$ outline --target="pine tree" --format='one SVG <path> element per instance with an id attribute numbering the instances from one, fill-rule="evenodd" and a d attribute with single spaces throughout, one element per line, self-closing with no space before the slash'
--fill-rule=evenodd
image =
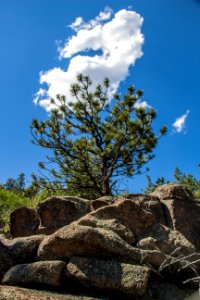
<path id="1" fill-rule="evenodd" d="M 47 184 L 59 188 L 66 188 L 70 191 L 86 191 L 97 196 L 102 195 L 111 195 L 117 187 L 117 181 L 124 176 L 130 177 L 141 173 L 145 164 L 154 157 L 153 151 L 159 139 L 166 131 L 166 127 L 162 127 L 158 136 L 154 134 L 152 127 L 152 122 L 156 116 L 156 111 L 152 108 L 147 108 L 139 107 L 135 104 L 142 98 L 143 92 L 131 86 L 127 89 L 127 93 L 122 97 L 116 93 L 110 101 L 108 97 L 110 84 L 108 79 L 105 79 L 102 85 L 97 85 L 94 90 L 91 79 L 87 76 L 81 74 L 77 76 L 77 82 L 71 86 L 71 94 L 74 101 L 68 102 L 65 96 L 59 95 L 54 99 L 51 100 L 52 109 L 48 119 L 44 121 L 33 120 L 31 127 L 33 143 L 47 149 L 50 149 L 52 154 L 47 156 L 47 163 L 40 163 L 39 166 L 43 170 L 44 176 L 39 178 L 41 184 Z M 50 171 L 50 177 L 46 175 L 45 171 Z M 46 167 L 52 162 L 53 168 Z"/>

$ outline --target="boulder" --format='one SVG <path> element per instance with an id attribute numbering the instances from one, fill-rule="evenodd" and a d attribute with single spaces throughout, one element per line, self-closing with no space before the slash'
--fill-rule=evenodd
<path id="1" fill-rule="evenodd" d="M 151 195 L 154 196 L 156 196 L 163 200 L 170 199 L 175 199 L 189 201 L 193 201 L 194 199 L 194 197 L 192 193 L 186 188 L 179 184 L 178 184 L 168 183 L 170 184 L 165 184 L 158 187 L 155 190 Z"/>
<path id="2" fill-rule="evenodd" d="M 138 204 L 141 208 L 146 210 L 154 215 L 157 223 L 160 223 L 165 225 L 166 223 L 165 217 L 161 201 L 160 200 L 157 196 L 144 194 L 128 194 L 126 197 L 126 198 L 131 200 Z"/>
<path id="3" fill-rule="evenodd" d="M 77 221 L 77 224 L 85 226 L 89 226 L 95 228 L 102 228 L 106 229 L 111 230 L 117 234 L 125 241 L 131 245 L 132 244 L 135 242 L 135 239 L 133 234 L 128 227 L 124 226 L 118 219 L 98 219 L 98 215 L 93 214 L 89 213 L 91 214 L 88 214 Z"/>
<path id="4" fill-rule="evenodd" d="M 185 300 L 185 296 L 186 297 L 192 293 L 192 290 L 184 288 L 183 286 L 179 286 L 179 287 L 171 282 L 164 281 L 158 280 L 153 280 L 149 282 L 149 284 L 148 289 L 146 295 L 139 300 Z"/>
<path id="5" fill-rule="evenodd" d="M 93 211 L 101 207 L 108 205 L 109 203 L 103 200 L 99 200 L 98 199 L 91 201 L 90 208 L 91 211 Z"/>
<path id="6" fill-rule="evenodd" d="M 37 210 L 40 220 L 40 227 L 38 231 L 40 233 L 51 233 L 64 226 L 69 224 L 78 219 L 89 211 L 89 201 L 76 197 L 65 196 L 67 197 L 50 197 L 43 201 L 38 203 Z"/>
<path id="7" fill-rule="evenodd" d="M 0 242 L 0 281 L 5 272 L 15 264 L 32 262 L 35 260 L 38 247 L 44 237 L 45 236 L 41 236 L 37 235 L 37 236 L 26 237 L 16 238 L 12 240 L 5 239 L 1 239 Z"/>
<path id="8" fill-rule="evenodd" d="M 0 282 L 4 274 L 14 263 L 10 253 L 7 248 L 1 240 L 0 241 Z"/>
<path id="9" fill-rule="evenodd" d="M 106 298 L 101 298 L 80 296 L 68 294 L 45 291 L 24 288 L 9 286 L 5 286 L 1 285 L 0 288 L 0 299 L 3 300 L 102 300 L 100 299 L 109 300 Z"/>
<path id="10" fill-rule="evenodd" d="M 111 230 L 102 228 L 91 228 L 93 227 L 79 225 L 75 222 L 60 229 L 52 235 L 46 237 L 41 243 L 38 250 L 38 256 L 39 260 L 62 260 L 64 261 L 73 256 L 79 256 L 116 259 L 128 263 L 135 263 L 139 262 L 141 264 L 148 263 L 155 267 L 159 267 L 160 265 L 166 258 L 164 254 L 158 251 L 150 251 L 137 249 L 131 246 L 119 237 L 116 233 Z"/>
<path id="11" fill-rule="evenodd" d="M 195 246 L 195 247 L 200 248 L 200 204 L 197 203 L 199 202 L 191 201 L 181 201 L 176 199 L 172 200 L 162 200 L 163 206 L 165 212 L 167 224 L 167 226 L 175 230 L 180 232 L 187 240 Z"/>
<path id="12" fill-rule="evenodd" d="M 5 248 L 8 254 L 9 252 L 15 264 L 17 264 L 33 262 L 36 258 L 37 251 L 40 243 L 41 243 L 45 236 L 43 235 L 35 235 L 35 236 L 16 238 L 11 240 L 7 239 L 1 241 Z"/>
<path id="13" fill-rule="evenodd" d="M 64 268 L 66 265 L 64 262 L 60 261 L 38 261 L 40 262 L 36 262 L 29 264 L 23 264 L 14 266 L 6 272 L 1 283 L 6 285 L 25 286 L 42 286 L 47 285 L 55 287 L 61 287 L 62 283 L 62 277 Z"/>
<path id="14" fill-rule="evenodd" d="M 109 204 L 111 204 L 115 198 L 115 197 L 107 195 L 108 196 L 102 196 L 98 198 L 94 199 L 97 200 L 104 201 Z"/>
<path id="15" fill-rule="evenodd" d="M 157 224 L 152 227 L 152 229 L 151 233 L 146 236 L 145 238 L 140 240 L 137 245 L 139 248 L 149 250 L 159 250 L 163 252 L 172 256 L 184 256 L 189 255 L 197 251 L 193 244 L 192 244 L 179 232 L 175 230 L 173 230 L 161 224 Z"/>
<path id="16" fill-rule="evenodd" d="M 116 261 L 102 260 L 80 257 L 73 257 L 67 265 L 65 274 L 71 279 L 72 279 L 86 287 L 94 287 L 101 291 L 108 291 L 113 293 L 117 293 L 136 297 L 144 295 L 146 290 L 150 273 L 150 269 L 146 267 L 121 263 Z"/>
<path id="17" fill-rule="evenodd" d="M 131 200 L 120 198 L 122 199 L 118 199 L 118 201 L 111 205 L 100 208 L 90 214 L 94 216 L 98 219 L 104 220 L 115 219 L 117 220 L 131 231 L 136 238 L 136 239 L 145 232 L 149 231 L 150 230 L 152 225 L 158 222 L 155 216 L 150 212 L 144 209 L 137 203 Z"/>
<path id="18" fill-rule="evenodd" d="M 13 238 L 18 237 L 23 237 L 32 235 L 36 234 L 37 229 L 39 225 L 39 219 L 36 211 L 33 209 L 25 207 L 20 207 L 13 211 L 10 216 L 10 232 Z"/>

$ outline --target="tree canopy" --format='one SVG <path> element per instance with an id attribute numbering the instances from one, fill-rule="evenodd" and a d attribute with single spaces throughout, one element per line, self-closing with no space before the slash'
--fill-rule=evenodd
<path id="1" fill-rule="evenodd" d="M 46 163 L 40 162 L 39 166 L 43 175 L 36 179 L 43 185 L 47 184 L 55 188 L 65 188 L 72 191 L 85 191 L 89 194 L 98 196 L 103 195 L 111 195 L 117 188 L 117 182 L 121 176 L 126 176 L 130 177 L 143 172 L 143 166 L 154 157 L 153 151 L 157 144 L 158 140 L 166 131 L 166 126 L 162 127 L 158 135 L 153 132 L 152 123 L 156 116 L 156 112 L 153 108 L 143 107 L 137 105 L 144 93 L 140 90 L 136 90 L 132 85 L 128 88 L 126 94 L 122 97 L 116 93 L 110 100 L 110 84 L 108 79 L 105 79 L 102 85 L 98 84 L 94 89 L 91 79 L 87 76 L 80 74 L 77 77 L 77 82 L 71 86 L 71 93 L 72 97 L 71 101 L 62 95 L 57 95 L 55 99 L 51 99 L 52 108 L 49 114 L 49 119 L 40 121 L 34 118 L 31 126 L 31 130 L 33 139 L 33 143 L 47 149 L 51 150 L 47 158 Z M 48 176 L 46 171 L 49 171 Z"/>

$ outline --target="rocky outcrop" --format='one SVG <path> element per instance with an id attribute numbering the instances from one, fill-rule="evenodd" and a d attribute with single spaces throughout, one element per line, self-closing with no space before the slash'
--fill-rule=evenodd
<path id="1" fill-rule="evenodd" d="M 200 248 L 200 204 L 198 204 L 198 202 L 175 200 L 173 199 L 169 199 L 171 200 L 164 200 L 162 201 L 164 209 L 166 213 L 167 223 L 169 227 L 182 233 L 188 241 L 189 241 L 198 248 Z"/>
<path id="2" fill-rule="evenodd" d="M 188 189 L 179 184 L 175 184 L 169 183 L 170 184 L 165 184 L 158 187 L 156 189 L 151 195 L 152 196 L 156 196 L 159 198 L 163 200 L 169 199 L 191 201 L 195 200 L 193 195 Z"/>
<path id="3" fill-rule="evenodd" d="M 125 264 L 120 262 L 114 261 L 109 261 L 87 258 L 78 257 L 70 258 L 70 261 L 67 265 L 65 275 L 71 279 L 87 287 L 89 286 L 96 288 L 101 291 L 107 292 L 118 293 L 135 297 L 141 296 L 145 294 L 148 282 L 149 277 L 151 270 L 148 268 L 135 265 Z"/>
<path id="4" fill-rule="evenodd" d="M 190 191 L 179 184 L 166 184 L 157 188 L 150 196 L 159 197 L 161 201 L 166 223 L 164 224 L 168 227 L 181 233 L 188 241 L 192 243 L 195 247 L 200 248 L 200 202 L 196 200 Z"/>
<path id="5" fill-rule="evenodd" d="M 101 298 L 82 296 L 76 296 L 71 294 L 65 293 L 58 293 L 51 291 L 52 292 L 24 288 L 9 286 L 2 286 L 1 284 L 0 289 L 0 299 L 3 300 L 110 300 L 107 298 Z"/>
<path id="6" fill-rule="evenodd" d="M 78 219 L 82 216 L 89 212 L 89 201 L 76 197 L 69 196 L 67 197 L 50 197 L 43 201 L 38 203 L 37 212 L 39 216 L 40 222 L 40 227 L 38 230 L 39 233 L 43 233 L 50 234 L 54 232 L 58 229 L 64 226 L 69 224 Z"/>
<path id="7" fill-rule="evenodd" d="M 160 223 L 166 225 L 166 222 L 164 213 L 161 200 L 156 196 L 152 195 L 136 194 L 128 194 L 126 197 L 126 198 L 131 200 L 138 204 L 141 208 L 149 212 L 154 216 L 155 220 L 156 223 Z"/>
<path id="8" fill-rule="evenodd" d="M 36 234 L 38 226 L 39 226 L 39 219 L 36 211 L 33 209 L 25 207 L 20 207 L 12 212 L 10 216 L 10 232 L 13 238 L 17 237 L 21 237 L 28 236 Z"/>
<path id="9" fill-rule="evenodd" d="M 63 271 L 66 264 L 64 262 L 60 261 L 42 261 L 40 262 L 36 262 L 29 264 L 23 264 L 14 266 L 10 269 L 6 273 L 3 278 L 2 283 L 7 285 L 32 286 L 44 286 L 61 287 Z"/>
<path id="10" fill-rule="evenodd" d="M 131 245 L 134 244 L 135 240 L 134 235 L 128 227 L 124 226 L 120 220 L 114 218 L 102 219 L 98 218 L 98 214 L 96 215 L 95 213 L 92 213 L 88 214 L 77 221 L 77 224 L 85 226 L 87 226 L 95 228 L 101 228 L 109 230 L 111 230 L 117 234 L 119 236 L 125 241 Z"/>
<path id="11" fill-rule="evenodd" d="M 187 240 L 181 233 L 175 230 L 173 230 L 161 224 L 157 224 L 152 227 L 151 233 L 144 238 L 139 241 L 137 245 L 139 248 L 149 250 L 158 250 L 167 254 L 175 256 L 185 256 L 193 253 L 197 251 L 197 250 L 194 245 Z"/>
<path id="12" fill-rule="evenodd" d="M 191 296 L 192 290 L 184 288 L 185 287 L 178 286 L 172 283 L 168 282 L 164 282 L 160 280 L 156 280 L 152 282 L 151 282 L 149 286 L 149 288 L 145 296 L 145 297 L 142 298 L 142 300 L 186 300 L 186 296 L 187 297 Z M 197 299 L 193 299 L 187 298 L 187 300 L 197 300 L 198 298 Z"/>
<path id="13" fill-rule="evenodd" d="M 0 241 L 0 280 L 1 280 L 4 274 L 14 263 L 13 259 L 12 259 L 11 255 L 7 250 L 7 248 L 1 240 Z"/>
<path id="14" fill-rule="evenodd" d="M 75 256 L 80 256 L 100 258 L 107 258 L 119 260 L 130 263 L 148 263 L 155 267 L 157 267 L 164 261 L 166 257 L 163 253 L 153 250 L 154 251 L 142 250 L 132 247 L 118 236 L 117 234 L 110 230 L 101 228 L 93 228 L 88 226 L 84 226 L 74 223 L 65 227 L 64 227 L 53 234 L 45 238 L 41 243 L 38 250 L 38 258 L 41 260 L 51 260 L 58 259 L 66 261 L 69 258 Z"/>
<path id="15" fill-rule="evenodd" d="M 37 235 L 35 236 L 16 238 L 12 240 L 6 239 L 1 239 L 0 242 L 0 280 L 1 280 L 3 276 L 8 269 L 14 265 L 22 263 L 27 263 L 32 262 L 36 260 L 36 256 L 39 245 L 45 236 Z"/>
<path id="16" fill-rule="evenodd" d="M 110 220 L 115 219 L 117 220 L 131 231 L 134 237 L 135 238 L 136 238 L 145 232 L 151 229 L 151 226 L 156 223 L 157 223 L 157 220 L 155 216 L 150 212 L 142 208 L 139 204 L 134 201 L 122 198 L 118 199 L 120 200 L 114 202 L 114 204 L 100 208 L 97 210 L 91 213 L 91 215 L 100 220 Z"/>
<path id="17" fill-rule="evenodd" d="M 1 240 L 1 244 L 3 245 L 6 252 L 9 253 L 13 260 L 15 264 L 26 263 L 32 262 L 36 260 L 38 247 L 44 238 L 44 235 L 36 235 L 34 236 L 17 238 L 13 239 L 12 240 L 8 239 Z"/>
<path id="18" fill-rule="evenodd" d="M 96 200 L 91 201 L 90 208 L 91 211 L 93 211 L 101 207 L 108 205 L 109 203 L 105 201 L 100 199 L 101 200 L 96 199 Z"/>
<path id="19" fill-rule="evenodd" d="M 40 203 L 33 215 L 35 220 L 39 219 L 40 225 L 37 231 L 46 235 L 32 235 L 25 237 L 15 238 L 10 240 L 0 237 L 0 276 L 4 284 L 12 284 L 20 286 L 54 288 L 69 294 L 71 288 L 74 293 L 80 292 L 84 295 L 94 294 L 96 298 L 107 299 L 174 300 L 182 300 L 193 290 L 198 287 L 200 272 L 200 206 L 188 190 L 179 185 L 169 184 L 158 188 L 152 195 L 132 194 L 116 198 L 108 196 L 91 201 L 75 197 L 51 197 Z M 27 221 L 22 218 L 21 228 L 26 224 L 29 229 L 35 227 L 31 225 L 31 220 Z M 17 215 L 20 210 L 15 212 L 16 224 L 18 229 L 20 220 Z M 40 299 L 55 299 L 50 297 Z"/>

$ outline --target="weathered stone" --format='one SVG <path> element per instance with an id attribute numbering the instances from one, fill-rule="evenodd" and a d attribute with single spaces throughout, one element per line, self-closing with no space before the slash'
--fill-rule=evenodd
<path id="1" fill-rule="evenodd" d="M 67 294 L 45 291 L 17 287 L 9 286 L 2 286 L 1 284 L 0 289 L 0 299 L 3 300 L 102 300 L 100 299 L 108 300 L 107 298 L 99 299 L 101 298 L 91 297 L 79 296 Z"/>
<path id="2" fill-rule="evenodd" d="M 110 230 L 102 228 L 91 228 L 93 227 L 79 225 L 74 222 L 74 223 L 60 229 L 52 235 L 46 237 L 39 246 L 38 253 L 39 260 L 65 260 L 73 256 L 79 256 L 103 258 L 119 259 L 122 261 L 129 263 L 133 263 L 138 262 L 142 264 L 147 262 L 156 267 L 160 266 L 165 258 L 164 254 L 157 251 L 150 251 L 137 249 L 131 246 L 123 240 L 114 232 Z"/>
<path id="3" fill-rule="evenodd" d="M 159 280 L 160 281 L 154 281 L 150 282 L 146 295 L 139 300 L 185 300 L 185 297 L 193 292 L 189 289 L 185 289 L 184 287 L 179 287 L 172 283 L 167 282 Z"/>
<path id="4" fill-rule="evenodd" d="M 127 197 L 126 198 L 131 200 L 135 202 L 143 209 L 153 214 L 157 223 L 166 224 L 166 222 L 163 209 L 162 204 L 159 198 L 156 196 L 144 194 L 129 194 L 125 196 Z"/>
<path id="5" fill-rule="evenodd" d="M 77 221 L 77 224 L 85 226 L 89 226 L 95 228 L 102 228 L 106 229 L 111 230 L 116 233 L 125 241 L 130 244 L 133 244 L 135 241 L 134 236 L 130 229 L 122 224 L 118 219 L 99 219 L 93 214 L 87 214 L 87 215 L 83 217 Z"/>
<path id="6" fill-rule="evenodd" d="M 69 197 L 50 197 L 43 201 L 38 203 L 37 210 L 38 214 L 40 218 L 40 227 L 46 228 L 50 230 L 51 230 L 51 232 L 58 230 L 57 229 L 69 224 L 78 219 L 89 211 L 89 201 L 76 197 L 71 197 L 67 196 Z M 39 232 L 41 232 L 40 228 Z"/>
<path id="7" fill-rule="evenodd" d="M 152 225 L 158 222 L 153 214 L 144 209 L 140 207 L 140 205 L 131 200 L 124 199 L 120 199 L 115 203 L 111 205 L 100 208 L 90 214 L 94 216 L 98 219 L 105 220 L 111 219 L 115 219 L 117 220 L 130 230 L 136 238 L 137 238 L 149 230 L 150 230 Z"/>
<path id="8" fill-rule="evenodd" d="M 91 211 L 93 211 L 101 207 L 108 205 L 108 202 L 107 202 L 103 200 L 97 200 L 99 199 L 91 201 L 90 208 Z"/>
<path id="9" fill-rule="evenodd" d="M 10 216 L 10 232 L 13 238 L 14 237 L 23 237 L 32 235 L 36 234 L 37 229 L 39 225 L 39 219 L 36 211 L 33 209 L 25 207 L 20 207 L 12 212 Z"/>
<path id="10" fill-rule="evenodd" d="M 15 262 L 15 264 L 26 263 L 33 262 L 35 259 L 39 245 L 45 237 L 44 235 L 35 235 L 35 236 L 16 238 L 11 240 L 7 239 L 3 241 L 4 245 L 6 246 L 8 251 L 11 253 L 12 257 Z"/>
<path id="11" fill-rule="evenodd" d="M 26 286 L 38 286 L 47 285 L 56 287 L 60 287 L 62 284 L 62 280 L 63 270 L 66 265 L 64 262 L 60 261 L 38 261 L 40 262 L 36 262 L 29 264 L 23 264 L 14 266 L 6 272 L 6 273 L 3 278 L 2 283 L 7 285 Z"/>
<path id="12" fill-rule="evenodd" d="M 174 256 L 183 256 L 191 254 L 195 252 L 196 248 L 179 232 L 175 230 L 171 230 L 171 229 L 161 224 L 157 224 L 152 227 L 151 233 L 143 239 L 139 241 L 137 245 L 139 248 L 149 250 L 159 250 L 167 254 Z"/>
<path id="13" fill-rule="evenodd" d="M 178 184 L 168 183 L 170 184 L 165 184 L 158 187 L 156 189 L 151 195 L 154 196 L 156 196 L 163 200 L 170 199 L 175 199 L 189 201 L 193 201 L 194 199 L 194 197 L 192 193 L 186 188 L 179 184 Z"/>
<path id="14" fill-rule="evenodd" d="M 13 264 L 14 263 L 9 251 L 8 250 L 6 246 L 2 242 L 2 240 L 0 240 L 0 282 L 4 274 Z"/>
<path id="15" fill-rule="evenodd" d="M 172 228 L 173 229 L 178 231 L 191 243 L 195 246 L 195 247 L 200 248 L 200 206 L 197 202 L 181 201 L 176 199 L 174 200 L 162 200 L 163 206 L 165 213 L 167 222 L 167 226 Z"/>
<path id="16" fill-rule="evenodd" d="M 94 200 L 98 200 L 108 202 L 106 203 L 111 204 L 115 198 L 116 197 L 110 196 L 106 195 L 108 196 L 102 196 Z"/>
<path id="17" fill-rule="evenodd" d="M 150 273 L 150 269 L 146 267 L 121 263 L 116 261 L 101 260 L 79 257 L 73 257 L 67 265 L 66 270 L 66 274 L 70 279 L 74 279 L 75 281 L 80 283 L 85 286 L 94 287 L 99 289 L 99 290 L 115 292 L 136 297 L 144 295 L 146 290 Z"/>
<path id="18" fill-rule="evenodd" d="M 49 227 L 39 226 L 37 230 L 37 234 L 42 235 L 40 234 L 45 235 L 50 235 L 54 233 L 56 231 L 61 228 L 60 226 L 56 227 L 58 226 Z"/>
<path id="19" fill-rule="evenodd" d="M 37 235 L 36 236 L 26 237 L 16 238 L 12 240 L 6 239 L 1 239 L 0 242 L 0 279 L 1 279 L 4 273 L 11 267 L 15 264 L 26 263 L 32 262 L 35 260 L 37 252 L 39 245 L 45 236 Z"/>

